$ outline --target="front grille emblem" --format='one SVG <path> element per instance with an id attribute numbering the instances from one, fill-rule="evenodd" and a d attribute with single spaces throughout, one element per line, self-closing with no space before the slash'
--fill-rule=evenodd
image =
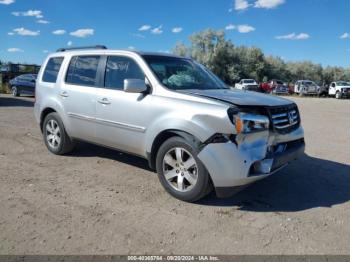
<path id="1" fill-rule="evenodd" d="M 272 124 L 274 129 L 281 133 L 288 133 L 294 130 L 299 127 L 299 114 L 296 106 L 292 106 L 294 107 L 284 107 L 274 108 L 274 109 L 270 111 Z"/>
<path id="2" fill-rule="evenodd" d="M 289 123 L 290 125 L 294 123 L 293 112 L 291 111 L 288 112 L 288 117 Z"/>

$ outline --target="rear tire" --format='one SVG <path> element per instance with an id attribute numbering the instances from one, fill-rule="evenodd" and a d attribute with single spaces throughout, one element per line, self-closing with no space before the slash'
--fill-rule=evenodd
<path id="1" fill-rule="evenodd" d="M 49 151 L 54 154 L 58 155 L 62 155 L 67 153 L 73 150 L 76 144 L 67 134 L 62 121 L 58 114 L 55 112 L 48 114 L 45 118 L 43 125 L 43 136 L 45 144 Z"/>
<path id="2" fill-rule="evenodd" d="M 159 149 L 156 158 L 156 167 L 159 179 L 162 185 L 167 192 L 174 197 L 180 200 L 190 202 L 194 202 L 202 198 L 213 190 L 208 172 L 197 156 L 199 152 L 197 148 L 181 137 L 172 137 L 164 142 Z"/>
<path id="3" fill-rule="evenodd" d="M 11 88 L 12 94 L 14 97 L 19 97 L 20 95 L 20 93 L 17 87 L 15 86 L 14 86 Z"/>

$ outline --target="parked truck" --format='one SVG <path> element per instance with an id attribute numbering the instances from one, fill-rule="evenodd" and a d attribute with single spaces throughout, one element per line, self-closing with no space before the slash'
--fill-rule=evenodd
<path id="1" fill-rule="evenodd" d="M 350 97 L 350 83 L 348 82 L 342 81 L 338 81 L 336 82 L 332 82 L 329 88 L 329 94 L 330 96 L 334 96 L 335 98 L 339 99 L 347 97 Z"/>
<path id="2" fill-rule="evenodd" d="M 294 90 L 295 93 L 301 95 L 299 96 L 310 95 L 317 95 L 320 88 L 315 82 L 308 80 L 300 80 L 295 83 Z"/>
<path id="3" fill-rule="evenodd" d="M 254 91 L 259 92 L 260 90 L 258 83 L 253 79 L 243 79 L 238 83 L 236 83 L 235 88 L 241 90 Z"/>

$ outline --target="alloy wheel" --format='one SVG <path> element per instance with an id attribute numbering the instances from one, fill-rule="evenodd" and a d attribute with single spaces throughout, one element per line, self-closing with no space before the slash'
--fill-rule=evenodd
<path id="1" fill-rule="evenodd" d="M 46 131 L 46 139 L 48 144 L 51 148 L 56 149 L 60 146 L 62 137 L 61 138 L 61 133 L 60 128 L 56 120 L 52 119 L 48 121 L 45 128 L 46 128 L 45 133 Z"/>
<path id="2" fill-rule="evenodd" d="M 18 94 L 18 92 L 17 87 L 13 86 L 15 87 L 12 87 L 12 94 L 13 96 L 17 96 Z"/>
<path id="3" fill-rule="evenodd" d="M 181 192 L 185 192 L 189 191 L 196 185 L 198 178 L 198 167 L 195 159 L 190 152 L 183 148 L 179 147 L 176 147 L 169 150 L 165 155 L 163 159 L 163 174 L 168 184 L 174 189 Z"/>

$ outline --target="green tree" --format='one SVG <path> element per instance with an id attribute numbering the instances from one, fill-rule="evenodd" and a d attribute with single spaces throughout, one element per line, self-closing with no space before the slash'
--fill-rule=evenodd
<path id="1" fill-rule="evenodd" d="M 340 81 L 338 80 L 350 81 L 350 69 L 339 67 L 329 67 L 324 68 L 320 65 L 309 61 L 293 62 L 286 62 L 279 57 L 273 56 L 265 56 L 261 49 L 255 47 L 235 46 L 231 41 L 226 39 L 224 31 L 217 31 L 208 29 L 194 34 L 189 37 L 190 44 L 188 47 L 182 43 L 178 43 L 173 50 L 174 53 L 183 56 L 189 56 L 200 63 L 204 64 L 228 84 L 232 85 L 243 78 L 253 78 L 258 81 L 266 81 L 272 79 L 279 79 L 288 82 L 293 82 L 304 79 L 309 79 L 321 84 L 328 84 L 333 81 Z"/>

